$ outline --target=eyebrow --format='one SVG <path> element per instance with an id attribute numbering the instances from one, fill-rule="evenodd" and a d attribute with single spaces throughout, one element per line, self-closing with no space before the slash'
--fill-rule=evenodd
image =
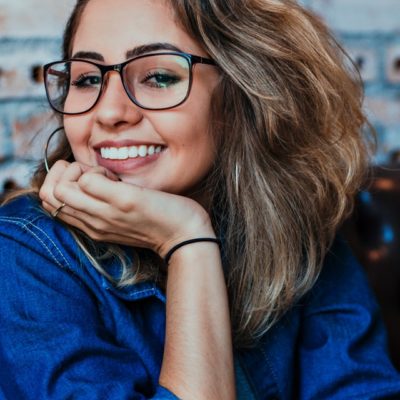
<path id="1" fill-rule="evenodd" d="M 136 47 L 126 52 L 126 57 L 127 59 L 135 57 L 144 54 L 156 51 L 163 50 L 167 50 L 171 51 L 182 52 L 182 50 L 175 46 L 169 43 L 151 43 L 153 44 L 144 45 Z"/>
<path id="2" fill-rule="evenodd" d="M 169 43 L 152 43 L 150 44 L 138 46 L 126 52 L 126 59 L 130 59 L 143 54 L 154 52 L 154 51 L 165 50 L 180 52 L 182 52 L 182 50 L 175 46 Z M 99 61 L 104 61 L 104 57 L 100 53 L 89 51 L 77 51 L 71 58 L 82 58 L 94 60 Z"/>

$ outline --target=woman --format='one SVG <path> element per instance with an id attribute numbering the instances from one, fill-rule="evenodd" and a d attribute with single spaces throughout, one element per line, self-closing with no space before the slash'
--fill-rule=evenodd
<path id="1" fill-rule="evenodd" d="M 65 31 L 63 60 L 44 67 L 48 100 L 62 120 L 61 142 L 34 174 L 30 196 L 19 194 L 1 210 L 1 364 L 1 387 L 6 399 L 146 399 L 386 398 L 400 394 L 400 380 L 385 354 L 385 339 L 375 305 L 360 269 L 340 239 L 332 244 L 338 226 L 351 209 L 353 195 L 361 183 L 367 159 L 367 147 L 359 131 L 365 120 L 361 111 L 360 90 L 345 71 L 341 50 L 318 20 L 292 1 L 260 0 L 247 1 L 207 0 L 78 0 Z"/>

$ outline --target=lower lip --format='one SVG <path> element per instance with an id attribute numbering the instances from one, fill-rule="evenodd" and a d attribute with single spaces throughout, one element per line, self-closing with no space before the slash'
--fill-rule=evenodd
<path id="1" fill-rule="evenodd" d="M 162 153 L 162 151 L 159 153 L 154 153 L 153 155 L 149 155 L 145 157 L 127 158 L 128 159 L 119 160 L 105 159 L 101 157 L 100 153 L 96 152 L 96 156 L 98 165 L 106 168 L 112 172 L 119 174 L 130 172 L 137 169 L 148 165 L 152 163 L 158 159 Z"/>

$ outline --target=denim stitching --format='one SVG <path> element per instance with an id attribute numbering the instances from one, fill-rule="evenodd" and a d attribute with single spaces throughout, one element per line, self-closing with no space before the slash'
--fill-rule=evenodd
<path id="1" fill-rule="evenodd" d="M 30 225 L 35 227 L 46 236 L 46 237 L 55 247 L 70 269 L 71 267 L 70 265 L 60 250 L 46 233 L 41 229 L 34 225 L 33 225 L 31 221 L 26 221 L 26 220 L 22 218 L 12 217 L 0 217 L 0 220 L 7 221 L 5 222 L 13 223 L 25 229 L 35 238 L 39 241 L 58 265 L 63 268 L 65 267 L 56 257 L 50 249 L 40 237 L 27 226 Z M 16 220 L 21 220 L 27 222 L 25 224 Z"/>
<path id="2" fill-rule="evenodd" d="M 252 390 L 253 393 L 256 400 L 259 399 L 261 399 L 261 395 L 252 378 L 251 373 L 248 369 L 247 365 L 246 364 L 241 362 L 240 352 L 239 354 L 238 352 L 236 357 L 235 358 L 240 365 L 247 379 L 249 385 Z"/>
<path id="3" fill-rule="evenodd" d="M 69 268 L 72 272 L 73 269 L 61 250 L 48 234 L 41 228 L 33 224 L 33 221 L 24 218 L 16 217 L 12 217 L 0 216 L 0 221 L 3 221 L 15 224 L 23 228 L 39 241 L 47 251 L 57 264 L 63 268 L 65 267 L 56 257 L 54 253 L 45 243 L 31 228 L 36 228 L 40 233 L 44 235 L 47 240 L 51 243 L 59 255 Z M 140 297 L 146 294 L 151 295 L 157 295 L 157 291 L 153 285 L 152 287 L 140 290 L 140 291 L 127 294 L 126 298 L 135 299 L 140 299 Z M 115 289 L 106 285 L 106 289 Z M 104 287 L 104 282 L 102 283 L 103 287 Z M 106 279 L 105 281 L 109 283 Z M 164 301 L 164 299 L 160 299 Z"/>
<path id="4" fill-rule="evenodd" d="M 130 296 L 133 297 L 131 296 L 137 295 L 148 292 L 154 292 L 154 288 L 148 288 L 150 289 L 145 289 L 131 294 Z"/>
<path id="5" fill-rule="evenodd" d="M 30 225 L 38 230 L 53 244 L 54 248 L 58 251 L 59 255 L 70 269 L 73 269 L 64 255 L 61 250 L 48 234 L 42 229 L 38 226 L 33 225 L 32 222 L 29 222 L 29 226 Z M 55 254 L 54 257 L 55 259 Z"/>
<path id="6" fill-rule="evenodd" d="M 1 218 L 0 216 L 0 220 L 3 220 L 7 222 L 15 222 L 17 220 L 25 222 L 25 224 L 24 224 L 21 222 L 16 222 L 17 224 L 23 226 L 21 227 L 25 227 L 28 224 L 32 222 L 24 218 L 16 217 L 10 217 L 2 216 Z"/>
<path id="7" fill-rule="evenodd" d="M 260 346 L 260 351 L 264 358 L 268 366 L 274 381 L 276 387 L 278 391 L 280 396 L 283 398 L 283 393 L 282 395 L 281 389 L 278 383 L 278 378 L 274 369 L 270 361 L 268 356 L 263 347 Z"/>

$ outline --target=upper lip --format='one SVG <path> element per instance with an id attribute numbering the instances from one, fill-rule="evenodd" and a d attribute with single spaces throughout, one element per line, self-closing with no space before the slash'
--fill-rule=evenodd
<path id="1" fill-rule="evenodd" d="M 117 148 L 133 146 L 147 145 L 147 146 L 151 145 L 156 146 L 164 146 L 158 143 L 154 143 L 147 141 L 133 140 L 127 139 L 125 140 L 114 141 L 112 140 L 106 140 L 98 143 L 93 146 L 94 150 L 98 150 L 102 148 L 107 148 L 112 147 Z"/>

